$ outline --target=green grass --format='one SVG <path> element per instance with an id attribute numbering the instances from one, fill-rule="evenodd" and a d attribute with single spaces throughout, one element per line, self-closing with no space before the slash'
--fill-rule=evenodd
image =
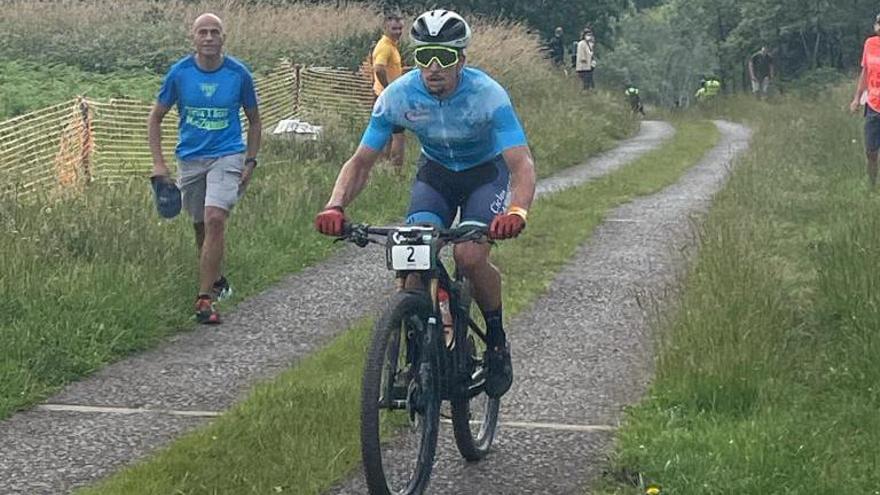
<path id="1" fill-rule="evenodd" d="M 755 131 L 751 151 L 741 160 L 724 192 L 719 196 L 702 234 L 699 261 L 687 281 L 680 309 L 669 317 L 660 338 L 656 380 L 647 399 L 629 412 L 619 436 L 612 474 L 592 493 L 635 494 L 642 490 L 617 480 L 642 474 L 643 479 L 659 482 L 666 494 L 762 494 L 815 493 L 854 494 L 877 493 L 878 444 L 880 440 L 880 367 L 876 366 L 880 345 L 880 195 L 867 189 L 859 118 L 846 114 L 838 103 L 847 101 L 850 87 L 814 101 L 784 99 L 769 107 L 743 98 L 721 110 L 748 121 Z"/>
<path id="2" fill-rule="evenodd" d="M 161 80 L 160 76 L 151 72 L 131 70 L 118 72 L 111 75 L 84 71 L 78 68 L 61 64 L 48 65 L 18 60 L 0 61 L 0 121 L 5 119 L 70 100 L 77 96 L 87 96 L 92 98 L 125 97 L 149 101 L 154 99 Z"/>
<path id="3" fill-rule="evenodd" d="M 62 201 L 48 197 L 25 203 L 6 202 L 0 209 L 0 224 L 9 235 L 0 236 L 0 252 L 13 253 L 0 269 L 0 339 L 5 343 L 0 352 L 0 417 L 40 399 L 62 384 L 90 372 L 126 354 L 149 347 L 169 333 L 192 326 L 189 320 L 196 280 L 196 255 L 190 223 L 182 217 L 172 222 L 160 220 L 153 209 L 148 182 L 144 179 L 120 186 L 101 186 Z M 313 215 L 325 200 L 336 172 L 325 161 L 353 145 L 355 133 L 337 128 L 338 139 L 316 145 L 269 142 L 266 147 L 266 166 L 261 168 L 231 222 L 226 271 L 242 297 L 256 293 L 284 276 L 327 256 L 333 249 L 311 227 Z M 397 182 L 386 173 L 376 173 L 373 178 L 374 186 L 360 210 L 366 217 L 385 218 L 401 207 L 402 199 L 380 192 L 393 190 Z"/>
<path id="4" fill-rule="evenodd" d="M 365 321 L 276 379 L 255 388 L 250 397 L 207 426 L 181 439 L 148 461 L 124 471 L 99 486 L 82 490 L 81 494 L 154 493 L 200 494 L 205 493 L 319 493 L 350 472 L 359 463 L 359 385 L 370 322 Z M 639 195 L 649 194 L 673 182 L 717 141 L 718 134 L 713 126 L 702 123 L 680 123 L 678 135 L 666 145 L 606 178 L 539 200 L 531 210 L 529 228 L 518 240 L 499 244 L 492 257 L 505 274 L 504 301 L 507 315 L 515 315 L 542 294 L 559 270 L 610 209 Z"/>
<path id="5" fill-rule="evenodd" d="M 526 133 L 534 156 L 539 178 L 547 177 L 583 159 L 583 148 L 595 151 L 610 149 L 619 140 L 627 136 L 635 128 L 632 114 L 624 108 L 624 100 L 613 94 L 601 91 L 585 97 L 571 81 L 556 81 L 550 77 L 543 85 L 553 91 L 519 94 L 512 90 L 513 101 L 542 101 L 542 105 L 517 106 L 517 111 Z"/>

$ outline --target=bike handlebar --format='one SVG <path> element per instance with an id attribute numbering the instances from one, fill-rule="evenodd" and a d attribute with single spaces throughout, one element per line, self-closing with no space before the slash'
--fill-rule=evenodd
<path id="1" fill-rule="evenodd" d="M 424 229 L 425 233 L 430 233 L 436 236 L 441 240 L 454 244 L 464 242 L 485 242 L 494 243 L 488 236 L 488 227 L 476 225 L 461 226 L 450 229 L 431 226 L 409 225 L 398 225 L 374 226 L 364 223 L 354 223 L 344 222 L 343 227 L 343 233 L 336 241 L 344 240 L 352 242 L 360 247 L 364 247 L 370 243 L 377 243 L 382 244 L 390 233 L 409 228 Z M 380 235 L 382 240 L 377 239 Z"/>

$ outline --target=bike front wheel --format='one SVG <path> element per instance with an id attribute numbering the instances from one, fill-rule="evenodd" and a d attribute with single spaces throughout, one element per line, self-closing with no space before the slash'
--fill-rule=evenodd
<path id="1" fill-rule="evenodd" d="M 361 437 L 362 457 L 369 494 L 378 495 L 411 495 L 423 493 L 429 482 L 436 449 L 439 424 L 440 395 L 438 386 L 437 339 L 428 326 L 428 320 L 432 315 L 432 306 L 427 296 L 420 292 L 402 291 L 394 295 L 375 326 L 363 374 L 361 405 Z"/>

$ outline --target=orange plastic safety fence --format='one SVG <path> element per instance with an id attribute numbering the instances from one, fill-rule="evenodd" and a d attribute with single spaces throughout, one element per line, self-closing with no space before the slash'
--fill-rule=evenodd
<path id="1" fill-rule="evenodd" d="M 22 196 L 34 191 L 78 188 L 95 181 L 109 182 L 129 179 L 134 176 L 147 176 L 152 162 L 147 140 L 147 119 L 152 103 L 129 99 L 98 100 L 82 97 L 0 122 L 0 195 Z M 369 74 L 338 69 L 298 66 L 283 59 L 270 73 L 255 80 L 264 131 L 270 131 L 279 120 L 292 117 L 319 118 L 327 113 L 353 115 L 364 117 L 369 115 L 373 100 Z M 176 112 L 172 109 L 162 128 L 163 151 L 169 155 L 166 161 L 170 164 L 175 162 L 171 157 L 176 141 Z M 240 117 L 245 130 L 248 124 L 242 111 Z"/>

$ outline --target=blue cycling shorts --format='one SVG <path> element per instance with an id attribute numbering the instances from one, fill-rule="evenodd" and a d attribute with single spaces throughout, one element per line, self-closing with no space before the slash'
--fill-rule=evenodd
<path id="1" fill-rule="evenodd" d="M 459 225 L 470 224 L 489 225 L 495 216 L 504 212 L 509 200 L 509 170 L 501 154 L 490 161 L 465 170 L 455 172 L 423 155 L 419 158 L 417 175 L 412 188 L 411 197 L 406 222 L 410 224 L 428 223 L 449 228 L 460 210 Z"/>

